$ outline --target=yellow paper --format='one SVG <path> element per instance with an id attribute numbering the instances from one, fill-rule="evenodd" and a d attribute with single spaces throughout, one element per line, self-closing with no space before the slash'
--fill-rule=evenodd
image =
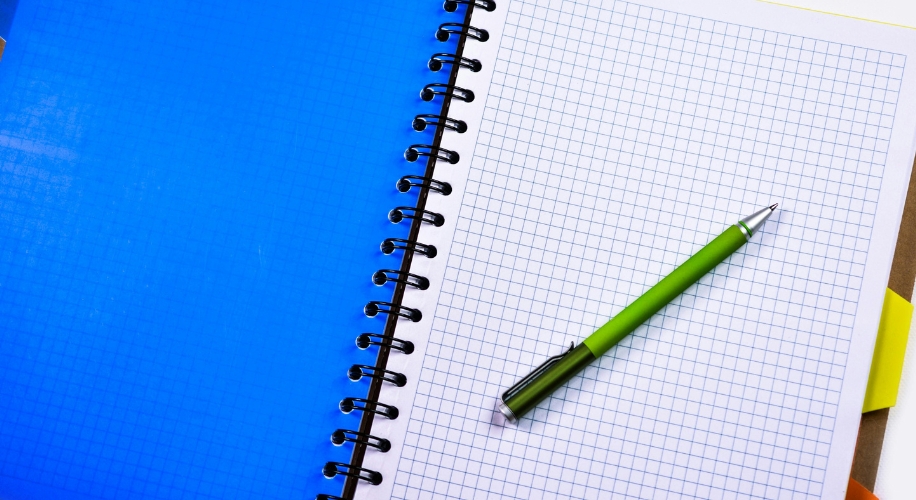
<path id="1" fill-rule="evenodd" d="M 895 406 L 903 366 L 908 334 L 913 313 L 913 305 L 888 288 L 885 297 L 863 409 L 862 413 Z"/>

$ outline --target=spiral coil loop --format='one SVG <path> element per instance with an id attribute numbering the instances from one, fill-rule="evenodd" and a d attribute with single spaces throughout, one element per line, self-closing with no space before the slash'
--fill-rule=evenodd
<path id="1" fill-rule="evenodd" d="M 459 23 L 442 23 L 438 29 L 435 36 L 439 41 L 443 42 L 448 41 L 452 34 L 462 35 L 485 43 L 489 38 L 489 33 L 484 29 L 477 28 L 472 26 Z"/>
<path id="2" fill-rule="evenodd" d="M 447 12 L 455 12 L 457 9 L 459 4 L 473 4 L 478 7 L 482 8 L 487 11 L 490 12 L 494 11 L 496 7 L 495 1 L 491 0 L 445 0 L 443 7 Z"/>
<path id="3" fill-rule="evenodd" d="M 372 280 L 375 285 L 382 286 L 389 282 L 401 283 L 422 290 L 428 289 L 430 283 L 427 278 L 403 271 L 386 269 L 380 270 L 373 274 Z"/>
<path id="4" fill-rule="evenodd" d="M 332 433 L 331 438 L 332 443 L 338 446 L 342 445 L 346 442 L 362 443 L 368 446 L 373 447 L 383 452 L 388 452 L 391 448 L 391 444 L 389 440 L 358 431 L 343 429 L 338 429 Z"/>
<path id="5" fill-rule="evenodd" d="M 421 144 L 414 144 L 406 149 L 404 155 L 405 159 L 409 162 L 415 162 L 420 156 L 434 157 L 440 160 L 446 161 L 451 164 L 457 164 L 460 159 L 459 154 L 453 151 L 444 148 Z"/>
<path id="6" fill-rule="evenodd" d="M 364 314 L 369 317 L 374 317 L 381 313 L 383 314 L 394 315 L 407 319 L 413 322 L 419 322 L 422 318 L 422 313 L 418 310 L 398 304 L 382 301 L 370 301 L 364 308 Z"/>
<path id="7" fill-rule="evenodd" d="M 388 218 L 391 223 L 398 223 L 406 219 L 416 219 L 433 225 L 440 228 L 445 222 L 444 216 L 438 213 L 413 207 L 403 206 L 393 208 L 389 213 Z"/>
<path id="8" fill-rule="evenodd" d="M 482 65 L 479 60 L 462 57 L 458 57 L 454 54 L 446 53 L 435 53 L 430 59 L 427 64 L 428 68 L 435 73 L 441 70 L 444 64 L 450 64 L 454 65 L 457 62 L 460 67 L 464 67 L 469 69 L 473 72 L 478 72 L 482 69 Z"/>
<path id="9" fill-rule="evenodd" d="M 412 342 L 391 337 L 386 337 L 382 335 L 371 333 L 361 333 L 356 339 L 356 346 L 361 349 L 366 349 L 372 345 L 385 346 L 402 352 L 409 355 L 414 351 L 414 345 Z"/>
<path id="10" fill-rule="evenodd" d="M 343 475 L 366 481 L 374 485 L 382 484 L 382 475 L 378 472 L 344 463 L 338 462 L 327 462 L 323 468 L 323 474 L 325 477 L 332 478 L 338 475 Z"/>
<path id="11" fill-rule="evenodd" d="M 396 387 L 404 387 L 408 381 L 404 374 L 387 369 L 390 351 L 397 351 L 409 355 L 416 349 L 412 342 L 395 338 L 393 334 L 401 317 L 417 323 L 423 318 L 420 310 L 402 305 L 407 289 L 426 290 L 431 286 L 427 278 L 410 272 L 411 264 L 418 254 L 432 259 L 437 256 L 437 247 L 417 241 L 421 227 L 425 222 L 440 228 L 445 222 L 445 216 L 426 209 L 426 202 L 430 193 L 438 193 L 446 196 L 452 194 L 452 184 L 432 178 L 437 164 L 456 165 L 461 160 L 458 152 L 441 147 L 445 131 L 464 133 L 469 129 L 466 121 L 448 116 L 453 101 L 474 102 L 475 92 L 455 85 L 459 70 L 464 68 L 476 73 L 483 69 L 482 61 L 464 56 L 466 40 L 485 42 L 490 38 L 487 30 L 471 26 L 470 21 L 476 8 L 491 12 L 496 8 L 495 0 L 445 0 L 442 7 L 448 12 L 455 12 L 464 4 L 463 22 L 442 23 L 434 34 L 439 41 L 446 42 L 454 35 L 459 39 L 453 53 L 443 52 L 433 54 L 426 65 L 433 72 L 438 72 L 449 64 L 448 81 L 426 84 L 420 93 L 422 101 L 442 102 L 438 113 L 416 114 L 411 127 L 419 133 L 431 128 L 434 136 L 429 144 L 413 144 L 404 151 L 404 158 L 412 163 L 423 157 L 428 158 L 423 175 L 404 175 L 396 183 L 398 191 L 406 193 L 418 188 L 417 202 L 413 207 L 399 206 L 388 212 L 389 221 L 396 223 L 409 220 L 409 235 L 405 238 L 387 238 L 379 246 L 383 254 L 390 255 L 397 250 L 403 250 L 399 269 L 380 269 L 372 275 L 372 282 L 380 286 L 390 283 L 395 285 L 391 301 L 370 301 L 364 307 L 365 316 L 371 317 L 386 314 L 384 333 L 363 333 L 357 336 L 356 344 L 359 349 L 379 346 L 375 365 L 355 364 L 348 369 L 348 378 L 354 381 L 369 378 L 369 392 L 366 398 L 347 397 L 340 401 L 339 408 L 342 413 L 360 412 L 360 426 L 357 430 L 338 429 L 331 434 L 333 445 L 354 444 L 351 463 L 327 462 L 321 470 L 326 477 L 346 476 L 342 496 L 320 494 L 316 500 L 353 499 L 357 483 L 364 481 L 374 485 L 382 484 L 383 477 L 379 472 L 362 467 L 367 447 L 387 453 L 391 448 L 390 440 L 370 434 L 375 416 L 395 420 L 400 415 L 397 407 L 379 402 L 382 387 L 386 382 Z"/>
<path id="12" fill-rule="evenodd" d="M 429 177 L 413 175 L 407 175 L 400 178 L 396 185 L 398 191 L 406 193 L 413 187 L 425 188 L 431 191 L 447 196 L 452 193 L 452 187 L 449 183 L 436 180 Z M 414 182 L 417 180 L 421 182 Z"/>
<path id="13" fill-rule="evenodd" d="M 380 245 L 380 249 L 384 254 L 388 255 L 392 254 L 395 250 L 403 250 L 406 252 L 423 254 L 428 258 L 434 258 L 437 254 L 437 250 L 436 246 L 423 244 L 416 241 L 397 238 L 386 238 Z"/>
<path id="14" fill-rule="evenodd" d="M 399 411 L 396 407 L 379 402 L 360 398 L 346 397 L 338 405 L 341 412 L 345 414 L 349 414 L 353 411 L 359 411 L 365 413 L 371 413 L 380 415 L 392 420 L 398 419 Z"/>
<path id="15" fill-rule="evenodd" d="M 420 92 L 421 99 L 428 102 L 433 100 L 436 95 L 449 96 L 469 103 L 475 99 L 475 94 L 471 91 L 457 86 L 438 83 L 434 83 L 430 84 L 427 84 Z"/>
<path id="16" fill-rule="evenodd" d="M 367 365 L 353 364 L 348 371 L 348 378 L 353 381 L 359 381 L 364 377 L 373 378 L 377 378 L 391 383 L 398 387 L 403 387 L 407 382 L 406 376 L 400 373 Z"/>
<path id="17" fill-rule="evenodd" d="M 441 126 L 447 129 L 453 130 L 459 133 L 463 133 L 467 131 L 467 125 L 465 121 L 450 118 L 444 115 L 426 114 L 419 114 L 414 119 L 411 126 L 417 131 L 423 131 L 430 125 Z"/>

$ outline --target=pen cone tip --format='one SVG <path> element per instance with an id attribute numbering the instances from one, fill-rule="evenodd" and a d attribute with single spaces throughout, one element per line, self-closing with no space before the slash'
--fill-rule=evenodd
<path id="1" fill-rule="evenodd" d="M 768 208 L 771 210 L 775 210 L 778 206 L 778 203 L 776 203 L 772 205 Z"/>

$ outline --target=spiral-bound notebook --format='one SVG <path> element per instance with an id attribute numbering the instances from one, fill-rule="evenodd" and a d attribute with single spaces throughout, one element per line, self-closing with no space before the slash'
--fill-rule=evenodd
<path id="1" fill-rule="evenodd" d="M 393 251 L 403 256 L 401 267 L 379 279 L 397 283 L 391 301 L 368 303 L 366 313 L 387 317 L 377 364 L 350 369 L 352 379 L 372 379 L 367 401 L 343 400 L 342 410 L 363 413 L 350 463 L 327 463 L 325 476 L 346 476 L 343 498 L 841 498 L 847 484 L 876 332 L 912 163 L 916 133 L 916 79 L 912 67 L 916 34 L 909 30 L 751 1 L 671 1 L 475 0 L 460 8 L 436 32 L 440 40 L 459 38 L 457 52 L 430 60 L 442 84 L 425 87 L 421 95 L 443 105 L 439 114 L 417 116 L 413 125 L 427 135 L 404 154 L 427 162 L 417 206 L 392 210 L 391 219 L 412 218 L 411 235 Z M 496 409 L 498 395 L 541 362 L 580 341 L 742 215 L 775 202 L 781 206 L 761 234 L 518 423 L 506 423 Z"/>

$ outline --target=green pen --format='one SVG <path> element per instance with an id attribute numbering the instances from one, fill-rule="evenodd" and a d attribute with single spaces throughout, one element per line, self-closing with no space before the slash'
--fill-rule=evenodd
<path id="1" fill-rule="evenodd" d="M 579 346 L 571 347 L 566 353 L 551 357 L 528 375 L 504 392 L 498 403 L 498 410 L 511 422 L 515 422 L 589 364 L 597 359 L 747 242 L 760 229 L 779 204 L 774 204 L 740 220 L 737 224 L 731 226 L 587 338 Z"/>

